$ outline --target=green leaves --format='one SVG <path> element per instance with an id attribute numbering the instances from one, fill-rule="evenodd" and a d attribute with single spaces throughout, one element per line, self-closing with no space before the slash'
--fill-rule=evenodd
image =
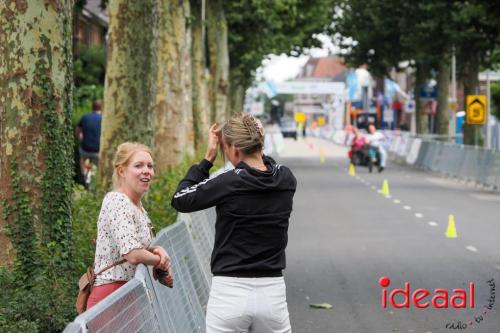
<path id="1" fill-rule="evenodd" d="M 96 85 L 103 84 L 104 80 L 106 61 L 106 52 L 104 47 L 89 46 L 87 45 L 81 44 L 78 46 L 79 52 L 78 56 L 73 64 L 75 85 L 77 87 L 84 85 Z"/>
<path id="2" fill-rule="evenodd" d="M 224 2 L 224 8 L 228 24 L 228 40 L 232 78 L 245 87 L 251 83 L 255 71 L 260 65 L 265 56 L 272 53 L 277 54 L 285 53 L 290 55 L 292 51 L 319 45 L 319 41 L 313 38 L 313 34 L 323 32 L 331 22 L 333 11 L 333 0 L 255 0 L 251 1 L 237 0 Z"/>
<path id="3" fill-rule="evenodd" d="M 398 61 L 411 60 L 436 68 L 440 59 L 449 55 L 453 45 L 458 49 L 464 49 L 464 58 L 461 63 L 466 62 L 471 49 L 480 53 L 483 60 L 487 50 L 494 49 L 498 42 L 498 32 L 500 28 L 500 23 L 497 18 L 500 12 L 499 5 L 492 2 L 478 1 L 400 1 L 390 0 L 386 1 L 366 0 L 345 0 L 338 3 L 336 16 L 331 33 L 345 50 L 348 62 L 355 67 L 365 62 L 369 64 L 372 71 L 378 74 L 384 74 L 393 66 L 397 67 Z M 353 45 L 352 40 L 358 43 Z"/>

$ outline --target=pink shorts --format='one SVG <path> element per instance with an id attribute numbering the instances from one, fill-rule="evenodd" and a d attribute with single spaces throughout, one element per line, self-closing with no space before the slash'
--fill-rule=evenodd
<path id="1" fill-rule="evenodd" d="M 118 282 L 114 282 L 98 286 L 93 287 L 90 295 L 89 296 L 87 303 L 87 310 L 89 309 L 116 290 L 122 286 L 128 281 L 116 281 Z"/>

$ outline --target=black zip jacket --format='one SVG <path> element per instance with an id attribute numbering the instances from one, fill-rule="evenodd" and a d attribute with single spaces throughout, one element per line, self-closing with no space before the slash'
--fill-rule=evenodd
<path id="1" fill-rule="evenodd" d="M 287 233 L 296 185 L 296 180 L 289 168 L 278 164 L 270 157 L 262 156 L 268 171 L 260 171 L 251 167 L 242 161 L 234 169 L 209 179 L 209 170 L 214 165 L 205 159 L 190 168 L 186 176 L 179 184 L 172 200 L 172 206 L 180 212 L 192 212 L 215 206 L 217 215 L 214 246 L 211 258 L 211 270 L 214 275 L 241 277 L 264 277 L 281 276 L 286 265 L 285 252 L 288 238 Z"/>

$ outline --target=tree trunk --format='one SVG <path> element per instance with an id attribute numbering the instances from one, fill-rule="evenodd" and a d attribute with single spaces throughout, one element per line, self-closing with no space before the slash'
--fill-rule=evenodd
<path id="1" fill-rule="evenodd" d="M 479 95 L 479 81 L 478 77 L 479 69 L 479 55 L 473 52 L 468 54 L 465 58 L 464 69 L 464 76 L 463 80 L 464 90 L 464 105 L 467 109 L 467 95 Z M 469 145 L 477 145 L 482 146 L 484 142 L 484 139 L 482 131 L 482 126 L 478 125 L 471 125 L 464 123 L 464 144 Z"/>
<path id="2" fill-rule="evenodd" d="M 185 103 L 183 110 L 183 118 L 182 120 L 184 125 L 184 152 L 187 157 L 194 157 L 195 151 L 195 133 L 193 112 L 192 87 L 192 60 L 191 56 L 192 42 L 192 36 L 191 27 L 189 23 L 191 19 L 190 4 L 190 0 L 182 0 L 184 15 L 183 14 L 184 30 L 184 43 L 181 54 L 182 58 L 181 67 L 183 75 L 183 95 Z"/>
<path id="3" fill-rule="evenodd" d="M 243 112 L 245 93 L 245 87 L 237 81 L 235 80 L 231 80 L 231 86 L 230 90 L 231 100 L 230 114 L 239 113 Z"/>
<path id="4" fill-rule="evenodd" d="M 441 57 L 441 59 L 439 63 L 439 67 L 437 87 L 438 100 L 436 118 L 436 130 L 437 134 L 444 136 L 448 136 L 449 119 L 448 110 L 448 101 L 451 69 L 450 64 L 448 60 L 450 58 L 448 54 L 446 54 Z"/>
<path id="5" fill-rule="evenodd" d="M 223 123 L 227 115 L 229 86 L 229 65 L 228 42 L 228 30 L 223 7 L 222 0 L 210 0 L 207 5 L 207 14 L 208 32 L 207 37 L 210 65 L 210 91 L 211 117 L 211 122 Z"/>
<path id="6" fill-rule="evenodd" d="M 157 170 L 162 171 L 181 162 L 186 153 L 190 156 L 194 155 L 194 130 L 191 105 L 191 39 L 190 30 L 187 26 L 187 20 L 190 15 L 189 0 L 163 0 L 160 4 L 159 18 L 158 61 L 157 84 L 158 88 L 154 116 L 154 154 Z"/>
<path id="7" fill-rule="evenodd" d="M 120 144 L 127 141 L 137 141 L 151 146 L 152 141 L 152 124 L 154 105 L 156 93 L 156 51 L 157 9 L 155 0 L 134 1 L 116 0 L 110 0 L 108 6 L 109 17 L 108 44 L 104 104 L 100 150 L 100 176 L 102 185 L 105 190 L 110 186 L 113 169 L 113 160 L 116 147 Z"/>
<path id="8" fill-rule="evenodd" d="M 209 113 L 210 111 L 208 97 L 208 80 L 205 74 L 206 63 L 205 58 L 205 47 L 204 24 L 201 12 L 201 0 L 191 0 L 191 9 L 193 18 L 191 23 L 192 45 L 191 53 L 192 71 L 192 108 L 195 136 L 195 147 L 198 148 L 206 142 L 209 125 Z"/>
<path id="9" fill-rule="evenodd" d="M 0 217 L 0 265 L 11 264 L 16 253 L 17 268 L 21 271 L 20 277 L 26 277 L 26 285 L 37 282 L 31 278 L 39 273 L 38 268 L 59 274 L 70 271 L 71 261 L 72 228 L 71 207 L 73 159 L 73 138 L 71 122 L 73 86 L 72 69 L 72 16 L 73 0 L 63 0 L 56 2 L 32 1 L 5 1 L 0 7 L 0 199 L 0 209 L 3 213 Z M 50 264 L 44 264 L 43 258 L 39 257 L 41 247 L 50 259 Z M 9 239 L 4 230 L 6 225 Z"/>
<path id="10" fill-rule="evenodd" d="M 416 64 L 416 72 L 415 93 L 416 109 L 417 135 L 428 134 L 428 115 L 424 113 L 424 105 L 420 97 L 420 87 L 425 84 L 425 80 L 427 76 L 427 70 L 424 65 L 420 64 Z"/>

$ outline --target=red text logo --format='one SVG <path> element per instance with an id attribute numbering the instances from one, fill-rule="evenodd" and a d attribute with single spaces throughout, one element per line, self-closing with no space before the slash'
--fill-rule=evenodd
<path id="1" fill-rule="evenodd" d="M 382 307 L 387 309 L 388 303 L 395 308 L 409 308 L 412 306 L 419 309 L 423 309 L 431 306 L 438 309 L 451 307 L 456 309 L 463 308 L 469 308 L 473 309 L 475 306 L 474 300 L 475 287 L 474 282 L 470 282 L 468 290 L 464 289 L 453 289 L 451 293 L 444 289 L 438 288 L 431 292 L 427 289 L 421 288 L 412 291 L 410 282 L 405 282 L 404 287 L 392 289 L 390 292 L 386 289 L 390 285 L 391 281 L 387 276 L 384 276 L 379 279 L 379 283 L 382 288 Z M 395 300 L 398 295 L 399 302 Z"/>

